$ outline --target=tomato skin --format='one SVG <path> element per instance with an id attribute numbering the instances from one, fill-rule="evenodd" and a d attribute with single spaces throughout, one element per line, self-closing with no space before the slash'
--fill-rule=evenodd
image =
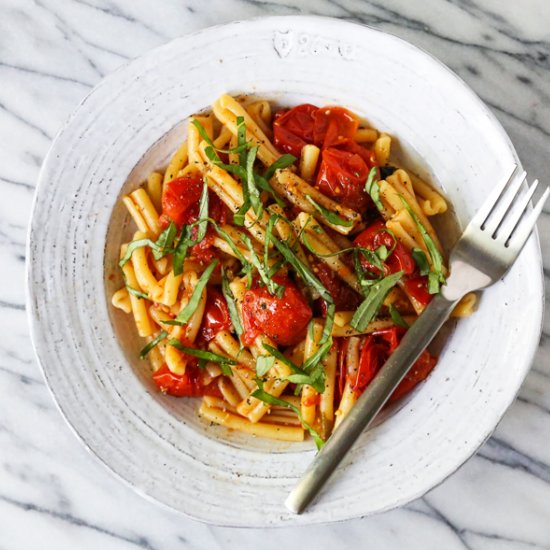
<path id="1" fill-rule="evenodd" d="M 434 295 L 430 294 L 428 291 L 428 276 L 417 276 L 408 279 L 404 282 L 405 286 L 406 292 L 415 298 L 418 302 L 424 306 L 428 304 L 432 299 Z"/>
<path id="2" fill-rule="evenodd" d="M 319 108 L 310 104 L 302 104 L 288 110 L 281 111 L 276 114 L 273 127 L 274 135 L 274 144 L 279 150 L 300 157 L 302 147 L 308 144 L 314 144 L 323 148 L 344 145 L 353 142 L 358 125 L 358 119 L 350 112 L 342 107 L 330 106 Z"/>
<path id="3" fill-rule="evenodd" d="M 359 211 L 366 209 L 373 202 L 364 190 L 364 186 L 370 169 L 360 155 L 332 147 L 322 149 L 321 161 L 316 181 L 316 185 L 321 192 L 335 199 L 341 204 Z"/>
<path id="4" fill-rule="evenodd" d="M 314 137 L 314 114 L 319 110 L 316 106 L 309 104 L 302 104 L 291 109 L 278 112 L 275 116 L 273 127 L 275 147 L 281 151 L 300 157 L 301 150 L 304 145 L 313 143 Z"/>
<path id="5" fill-rule="evenodd" d="M 377 343 L 373 336 L 367 335 L 364 339 L 362 348 L 360 354 L 359 362 L 357 372 L 352 373 L 348 372 L 348 378 L 353 390 L 362 392 L 372 380 L 385 361 L 386 352 L 385 347 Z"/>
<path id="6" fill-rule="evenodd" d="M 400 242 L 396 242 L 393 236 L 386 230 L 386 224 L 381 220 L 371 225 L 357 236 L 354 240 L 354 245 L 373 251 L 383 245 L 389 250 L 395 245 L 394 249 L 390 256 L 383 262 L 385 267 L 385 275 L 400 271 L 404 271 L 404 275 L 410 275 L 414 273 L 416 266 L 414 259 L 410 253 Z M 365 257 L 361 255 L 361 262 L 364 268 L 378 275 L 380 271 L 373 265 L 369 263 Z"/>
<path id="7" fill-rule="evenodd" d="M 162 196 L 162 208 L 161 225 L 166 228 L 172 220 L 178 228 L 185 224 L 190 223 L 194 217 L 198 216 L 198 204 L 202 193 L 203 185 L 202 176 L 189 175 L 169 181 L 164 188 Z"/>
<path id="8" fill-rule="evenodd" d="M 357 372 L 349 372 L 346 368 L 347 338 L 340 344 L 338 354 L 339 378 L 339 390 L 341 398 L 345 381 L 349 381 L 353 390 L 361 394 L 378 372 L 385 362 L 395 350 L 399 344 L 406 330 L 400 327 L 390 327 L 362 337 L 362 344 Z M 428 351 L 424 351 L 409 372 L 398 386 L 390 398 L 390 402 L 395 402 L 412 390 L 418 383 L 426 378 L 437 363 L 437 358 L 432 356 Z"/>
<path id="9" fill-rule="evenodd" d="M 332 297 L 334 301 L 337 310 L 342 310 L 347 311 L 354 310 L 358 307 L 362 300 L 361 296 L 348 285 L 329 267 L 323 262 L 319 262 L 314 268 L 314 273 Z M 323 316 L 326 316 L 326 303 L 321 299 L 321 307 Z"/>
<path id="10" fill-rule="evenodd" d="M 285 286 L 285 291 L 281 298 L 270 294 L 265 287 L 260 287 L 258 281 L 244 294 L 242 309 L 244 334 L 243 341 L 246 345 L 252 344 L 256 337 L 262 333 L 274 340 L 277 345 L 287 346 L 296 344 L 304 338 L 307 326 L 312 317 L 312 311 L 303 295 L 293 282 L 286 277 L 274 276 L 273 278 L 277 283 Z"/>
<path id="11" fill-rule="evenodd" d="M 313 114 L 314 123 L 313 132 L 313 142 L 317 145 L 324 148 L 336 146 L 353 142 L 358 125 L 358 119 L 351 113 L 342 107 L 328 106 L 318 109 Z"/>
<path id="12" fill-rule="evenodd" d="M 394 391 L 389 400 L 390 403 L 394 402 L 400 399 L 408 393 L 420 382 L 426 379 L 437 363 L 437 358 L 432 356 L 425 350 L 408 373 Z"/>
<path id="13" fill-rule="evenodd" d="M 215 337 L 217 333 L 225 330 L 227 331 L 231 329 L 231 321 L 228 308 L 227 303 L 222 293 L 213 287 L 209 287 L 208 290 L 206 305 L 200 330 L 202 339 L 206 342 L 210 342 Z"/>
<path id="14" fill-rule="evenodd" d="M 217 385 L 211 383 L 207 386 L 203 386 L 200 381 L 200 371 L 196 364 L 196 360 L 192 357 L 184 374 L 180 375 L 171 372 L 166 364 L 162 365 L 152 376 L 153 380 L 162 392 L 175 397 L 198 397 L 206 395 L 221 396 Z"/>
<path id="15" fill-rule="evenodd" d="M 378 163 L 375 152 L 359 144 L 353 140 L 349 140 L 343 144 L 338 146 L 338 148 L 361 156 L 369 168 L 376 167 L 378 166 Z M 377 170 L 377 180 L 381 180 L 379 170 Z"/>
<path id="16" fill-rule="evenodd" d="M 172 180 L 165 185 L 162 197 L 162 214 L 159 221 L 162 228 L 167 228 L 172 220 L 179 229 L 186 224 L 190 224 L 198 219 L 199 205 L 200 198 L 203 190 L 203 181 L 202 176 L 196 175 L 188 175 L 183 177 Z M 209 190 L 209 216 L 222 224 L 226 222 L 229 216 L 230 211 L 217 195 Z"/>

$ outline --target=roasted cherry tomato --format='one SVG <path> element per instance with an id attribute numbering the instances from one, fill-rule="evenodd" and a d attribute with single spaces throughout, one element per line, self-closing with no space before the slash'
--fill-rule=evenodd
<path id="1" fill-rule="evenodd" d="M 358 363 L 357 372 L 351 372 L 348 369 L 348 377 L 353 390 L 362 392 L 372 380 L 384 362 L 387 356 L 387 347 L 381 344 L 370 334 L 364 337 Z"/>
<path id="2" fill-rule="evenodd" d="M 374 251 L 383 245 L 390 251 L 395 246 L 392 252 L 384 262 L 385 270 L 385 275 L 403 270 L 405 275 L 410 275 L 415 272 L 416 265 L 412 256 L 406 248 L 400 243 L 395 241 L 395 239 L 387 230 L 384 222 L 380 220 L 371 225 L 357 236 L 354 240 L 355 245 L 369 250 Z M 370 263 L 363 255 L 360 255 L 362 265 L 366 269 L 376 274 L 380 274 L 378 268 Z"/>
<path id="3" fill-rule="evenodd" d="M 353 140 L 348 140 L 337 146 L 339 149 L 347 151 L 351 153 L 357 154 L 363 158 L 367 165 L 368 165 L 369 169 L 378 165 L 375 152 L 359 144 Z M 377 180 L 381 179 L 379 170 L 377 167 Z"/>
<path id="4" fill-rule="evenodd" d="M 358 127 L 358 122 L 357 118 L 344 108 L 340 107 L 327 106 L 319 109 L 313 113 L 314 124 L 313 131 L 313 140 L 316 145 L 325 148 L 349 143 L 354 141 L 355 134 Z"/>
<path id="5" fill-rule="evenodd" d="M 405 281 L 405 288 L 407 293 L 417 300 L 420 304 L 425 306 L 430 302 L 433 297 L 433 295 L 428 292 L 428 280 L 427 276 L 417 276 L 409 279 Z"/>
<path id="6" fill-rule="evenodd" d="M 196 175 L 190 175 L 179 178 L 177 178 L 167 183 L 164 189 L 162 197 L 162 214 L 160 218 L 160 225 L 166 229 L 172 220 L 180 229 L 181 225 L 192 223 L 198 219 L 199 206 L 200 198 L 202 194 L 203 184 L 202 176 Z M 230 211 L 214 192 L 209 191 L 209 216 L 222 224 L 226 222 L 229 216 Z"/>
<path id="7" fill-rule="evenodd" d="M 321 161 L 316 181 L 316 185 L 321 192 L 333 198 L 341 204 L 359 211 L 365 210 L 372 202 L 368 194 L 363 190 L 369 171 L 369 167 L 360 155 L 336 148 L 332 147 L 322 150 Z"/>
<path id="8" fill-rule="evenodd" d="M 218 332 L 231 330 L 231 321 L 226 300 L 222 293 L 213 287 L 208 287 L 207 299 L 201 327 L 201 333 L 202 339 L 208 342 L 214 338 Z"/>
<path id="9" fill-rule="evenodd" d="M 314 139 L 314 115 L 319 109 L 311 104 L 302 104 L 291 109 L 282 111 L 276 114 L 273 126 L 274 140 L 275 146 L 281 151 L 300 157 L 301 150 L 304 145 L 313 143 Z"/>
<path id="10" fill-rule="evenodd" d="M 358 307 L 362 300 L 361 296 L 348 285 L 331 269 L 323 262 L 319 262 L 314 269 L 315 274 L 332 297 L 338 311 L 354 310 Z M 326 307 L 325 302 L 321 300 L 322 315 L 326 315 Z"/>
<path id="11" fill-rule="evenodd" d="M 273 340 L 277 345 L 286 346 L 296 344 L 304 338 L 307 326 L 312 317 L 312 311 L 303 295 L 293 282 L 286 277 L 276 276 L 272 278 L 278 283 L 285 286 L 284 294 L 281 298 L 270 294 L 266 287 L 260 287 L 258 281 L 244 294 L 242 308 L 244 333 L 243 338 L 245 344 L 250 345 L 259 334 L 264 334 Z"/>
<path id="12" fill-rule="evenodd" d="M 162 197 L 162 209 L 161 224 L 166 227 L 172 221 L 179 227 L 192 221 L 198 215 L 198 204 L 202 193 L 203 185 L 202 176 L 189 175 L 184 177 L 174 179 L 165 185 Z"/>
<path id="13" fill-rule="evenodd" d="M 437 363 L 437 358 L 433 357 L 425 350 L 412 367 L 412 368 L 394 391 L 389 401 L 392 402 L 396 401 L 408 393 L 420 382 L 426 379 Z"/>
<path id="14" fill-rule="evenodd" d="M 397 347 L 406 331 L 400 327 L 391 327 L 362 337 L 359 361 L 356 371 L 351 371 L 346 363 L 346 358 L 348 342 L 346 340 L 340 345 L 338 353 L 339 369 L 339 390 L 341 396 L 343 391 L 343 385 L 347 379 L 355 391 L 362 393 L 386 361 Z M 417 383 L 425 379 L 435 366 L 437 361 L 428 351 L 424 351 L 411 370 L 392 394 L 391 401 L 398 400 L 415 387 Z"/>
<path id="15" fill-rule="evenodd" d="M 165 364 L 152 375 L 153 380 L 162 392 L 177 397 L 197 397 L 205 395 L 212 395 L 219 396 L 219 391 L 216 384 L 212 384 L 205 386 L 201 385 L 200 371 L 195 361 L 190 361 L 183 376 L 172 373 L 166 364 Z"/>

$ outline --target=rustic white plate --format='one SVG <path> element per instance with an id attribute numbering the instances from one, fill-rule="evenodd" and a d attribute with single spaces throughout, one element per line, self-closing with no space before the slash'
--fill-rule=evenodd
<path id="1" fill-rule="evenodd" d="M 120 282 L 115 265 L 119 242 L 128 234 L 127 218 L 117 201 L 122 189 L 135 188 L 152 168 L 161 167 L 182 137 L 183 119 L 207 106 L 222 93 L 253 93 L 290 105 L 305 101 L 343 104 L 399 138 L 401 154 L 416 164 L 418 171 L 440 183 L 455 207 L 460 223 L 464 223 L 482 202 L 489 189 L 517 157 L 509 139 L 492 114 L 458 77 L 430 56 L 398 38 L 359 25 L 316 17 L 275 17 L 220 26 L 180 38 L 132 62 L 104 80 L 82 103 L 54 141 L 41 171 L 31 223 L 28 247 L 28 307 L 34 344 L 44 374 L 61 411 L 86 446 L 114 472 L 141 493 L 197 519 L 222 525 L 255 526 L 325 522 L 367 515 L 407 503 L 436 485 L 465 461 L 490 434 L 513 399 L 529 367 L 538 342 L 542 312 L 541 262 L 537 239 L 533 237 L 507 278 L 484 293 L 477 315 L 459 323 L 442 354 L 436 371 L 401 408 L 363 436 L 318 502 L 303 516 L 293 516 L 282 506 L 286 496 L 314 454 L 312 445 L 273 445 L 203 425 L 196 417 L 197 402 L 162 397 L 153 389 L 135 352 L 141 346 L 128 319 L 111 311 L 108 298 Z"/>

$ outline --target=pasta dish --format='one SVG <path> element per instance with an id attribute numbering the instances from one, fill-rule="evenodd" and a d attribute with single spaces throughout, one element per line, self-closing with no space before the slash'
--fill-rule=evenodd
<path id="1" fill-rule="evenodd" d="M 137 228 L 132 240 L 121 247 L 119 262 L 125 285 L 112 296 L 113 306 L 134 317 L 138 335 L 146 340 L 140 356 L 150 366 L 152 378 L 162 393 L 177 397 L 202 397 L 199 413 L 205 420 L 256 436 L 301 442 L 309 433 L 319 448 L 341 422 L 400 341 L 406 331 L 446 281 L 447 269 L 441 242 L 430 220 L 448 210 L 444 197 L 411 172 L 390 163 L 391 136 L 368 126 L 345 107 L 304 104 L 274 112 L 269 101 L 223 95 L 213 104 L 211 111 L 190 118 L 185 139 L 164 171 L 152 172 L 143 186 L 122 198 Z M 391 397 L 391 402 L 400 399 L 429 375 L 437 359 L 425 350 Z M 455 316 L 470 315 L 476 295 L 468 295 L 457 305 Z"/>

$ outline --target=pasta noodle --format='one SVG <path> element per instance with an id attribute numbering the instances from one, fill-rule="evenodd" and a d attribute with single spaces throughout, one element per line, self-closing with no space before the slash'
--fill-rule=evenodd
<path id="1" fill-rule="evenodd" d="M 199 414 L 205 421 L 255 436 L 291 442 L 303 441 L 309 431 L 317 441 L 326 440 L 337 428 L 410 326 L 445 282 L 447 273 L 441 244 L 430 218 L 448 211 L 444 196 L 404 168 L 392 166 L 391 135 L 360 125 L 355 116 L 339 106 L 322 109 L 308 105 L 277 111 L 263 98 L 234 98 L 225 94 L 215 102 L 211 112 L 194 116 L 187 123 L 187 135 L 163 171 L 152 172 L 142 186 L 121 198 L 137 229 L 131 241 L 120 246 L 120 262 L 124 285 L 112 294 L 111 306 L 134 318 L 137 334 L 146 341 L 140 356 L 149 362 L 154 383 L 165 395 L 202 398 Z M 410 388 L 427 376 L 437 360 L 426 350 L 417 361 Z M 456 305 L 453 315 L 460 318 L 474 313 L 476 294 L 468 294 Z"/>

